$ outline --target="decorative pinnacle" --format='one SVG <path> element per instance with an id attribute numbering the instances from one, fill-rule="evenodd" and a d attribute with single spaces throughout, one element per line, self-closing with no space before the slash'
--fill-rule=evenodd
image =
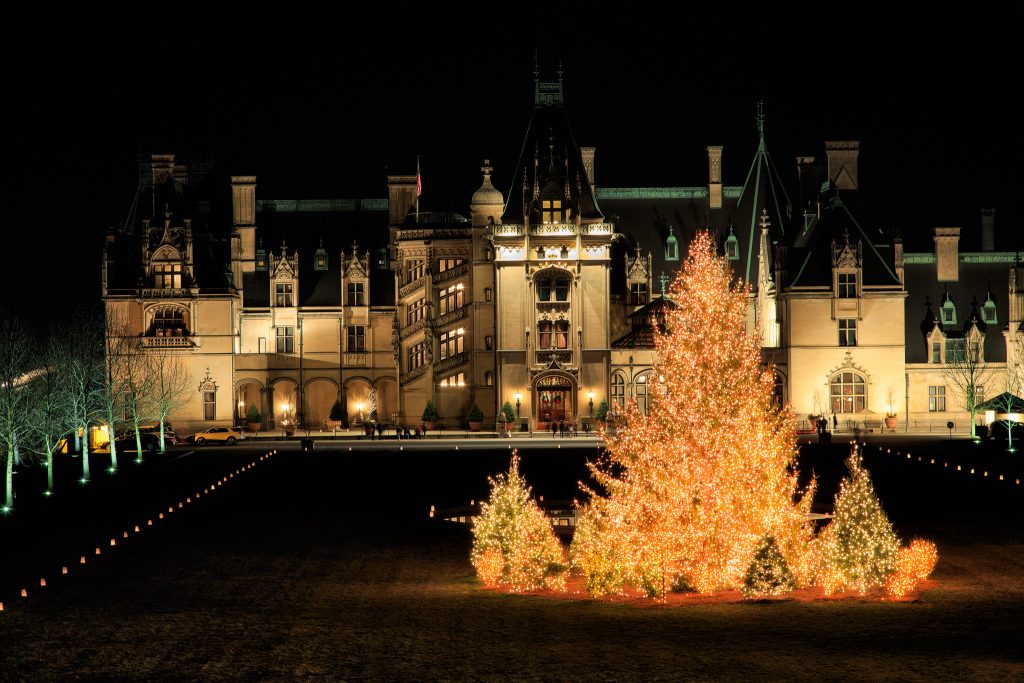
<path id="1" fill-rule="evenodd" d="M 491 166 L 490 159 L 484 159 L 483 165 L 480 170 L 485 176 L 489 176 L 493 171 L 493 167 Z"/>
<path id="2" fill-rule="evenodd" d="M 760 137 L 764 137 L 764 121 L 765 123 L 764 104 L 763 99 L 759 99 L 757 106 L 756 123 L 758 133 Z"/>
<path id="3" fill-rule="evenodd" d="M 770 225 L 770 221 L 767 214 L 767 209 L 763 208 L 762 210 L 762 214 L 760 218 L 760 226 L 762 230 L 767 230 Z"/>
<path id="4" fill-rule="evenodd" d="M 666 288 L 669 278 L 663 271 L 659 278 L 661 286 L 661 292 L 663 296 L 666 295 Z"/>

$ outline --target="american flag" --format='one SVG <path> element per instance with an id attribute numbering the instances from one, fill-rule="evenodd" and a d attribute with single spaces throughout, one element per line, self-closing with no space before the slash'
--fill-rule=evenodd
<path id="1" fill-rule="evenodd" d="M 416 179 L 417 193 L 417 197 L 421 196 L 422 192 L 422 184 L 421 179 L 420 168 L 419 157 L 417 157 L 417 170 Z"/>

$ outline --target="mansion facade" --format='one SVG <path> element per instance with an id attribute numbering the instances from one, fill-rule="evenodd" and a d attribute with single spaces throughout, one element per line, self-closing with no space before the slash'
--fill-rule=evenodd
<path id="1" fill-rule="evenodd" d="M 784 184 L 769 153 L 760 113 L 756 151 L 741 185 L 723 183 L 723 147 L 708 146 L 708 177 L 696 186 L 611 188 L 597 184 L 594 148 L 577 146 L 567 117 L 560 80 L 535 82 L 535 107 L 511 183 L 504 193 L 493 186 L 489 161 L 466 213 L 419 211 L 416 175 L 388 175 L 386 197 L 367 199 L 263 199 L 254 176 L 219 177 L 205 166 L 181 164 L 171 155 L 153 155 L 145 169 L 131 221 L 107 235 L 102 273 L 104 303 L 143 349 L 180 356 L 190 377 L 189 396 L 171 420 L 181 432 L 241 422 L 255 405 L 268 429 L 290 420 L 320 430 L 337 400 L 353 424 L 371 417 L 397 424 L 417 424 L 428 400 L 434 402 L 445 426 L 460 427 L 470 406 L 477 403 L 491 424 L 504 401 L 512 403 L 527 427 L 591 417 L 604 399 L 617 411 L 634 399 L 645 410 L 650 392 L 657 390 L 653 328 L 671 301 L 665 295 L 696 229 L 710 229 L 737 275 L 751 286 L 749 326 L 761 335 L 765 362 L 776 366 L 776 396 L 792 403 L 798 418 L 824 413 L 864 423 L 895 412 L 907 430 L 929 430 L 950 420 L 965 428 L 967 416 L 943 369 L 975 348 L 992 371 L 987 397 L 1003 391 L 1007 369 L 1018 363 L 1024 304 L 1024 271 L 1013 253 L 996 251 L 993 212 L 983 213 L 980 235 L 961 235 L 960 227 L 935 228 L 933 251 L 906 253 L 896 231 L 873 220 L 858 190 L 858 142 L 826 142 L 824 158 L 799 157 L 797 187 Z M 980 243 L 975 251 L 961 248 L 961 240 Z"/>

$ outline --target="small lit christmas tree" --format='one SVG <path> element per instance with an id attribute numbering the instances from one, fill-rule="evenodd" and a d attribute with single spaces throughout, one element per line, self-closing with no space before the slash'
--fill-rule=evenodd
<path id="1" fill-rule="evenodd" d="M 620 592 L 625 581 L 625 575 L 622 549 L 616 544 L 609 542 L 613 539 L 608 529 L 608 522 L 593 505 L 582 509 L 577 516 L 573 539 L 570 549 L 571 566 L 583 574 L 590 595 L 599 596 Z"/>
<path id="2" fill-rule="evenodd" d="M 490 479 L 491 487 L 490 500 L 481 504 L 481 512 L 473 527 L 472 563 L 484 585 L 506 587 L 515 592 L 545 588 L 564 589 L 567 571 L 562 545 L 555 535 L 547 518 L 531 497 L 531 490 L 519 473 L 519 452 L 513 451 L 509 472 Z"/>
<path id="3" fill-rule="evenodd" d="M 741 591 L 748 598 L 758 597 L 775 596 L 791 591 L 795 588 L 796 583 L 780 550 L 773 537 L 766 536 L 762 540 L 747 571 Z"/>
<path id="4" fill-rule="evenodd" d="M 900 549 L 896 563 L 896 569 L 889 577 L 886 582 L 886 591 L 892 598 L 900 598 L 914 590 L 919 582 L 929 576 L 938 559 L 937 550 L 933 542 L 922 539 L 914 539 L 909 546 Z"/>
<path id="5" fill-rule="evenodd" d="M 653 595 L 663 595 L 674 586 L 689 586 L 703 593 L 740 587 L 763 537 L 772 536 L 798 584 L 810 579 L 812 529 L 806 518 L 813 492 L 799 493 L 793 414 L 788 407 L 778 408 L 772 401 L 774 371 L 762 366 L 759 338 L 745 330 L 750 290 L 735 280 L 727 263 L 718 255 L 711 235 L 701 232 L 692 241 L 684 267 L 668 294 L 675 306 L 666 308 L 665 319 L 655 330 L 657 357 L 646 415 L 632 402 L 625 410 L 621 427 L 604 437 L 608 459 L 591 467 L 601 490 L 587 490 L 603 523 L 593 532 L 602 537 L 593 544 L 622 550 L 611 568 L 602 562 L 591 563 L 594 570 L 615 576 L 621 570 L 627 582 Z M 601 590 L 606 581 L 587 575 L 588 582 Z"/>
<path id="6" fill-rule="evenodd" d="M 875 493 L 868 473 L 863 466 L 855 444 L 847 463 L 850 474 L 843 480 L 835 500 L 833 520 L 823 531 L 818 540 L 821 563 L 819 581 L 827 594 L 843 590 L 856 590 L 862 594 L 869 589 L 884 586 L 888 577 L 895 571 L 900 547 L 899 540 Z"/>

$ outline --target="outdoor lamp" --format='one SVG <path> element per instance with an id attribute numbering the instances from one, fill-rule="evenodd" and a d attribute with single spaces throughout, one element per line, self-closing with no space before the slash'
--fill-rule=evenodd
<path id="1" fill-rule="evenodd" d="M 520 417 L 520 413 L 521 393 L 517 391 L 514 395 L 516 407 L 516 411 L 517 419 Z"/>
<path id="2" fill-rule="evenodd" d="M 592 390 L 588 392 L 589 402 L 590 414 L 592 418 L 594 415 L 593 408 L 595 392 Z"/>
<path id="3" fill-rule="evenodd" d="M 357 410 L 359 414 L 359 421 L 362 422 L 363 418 L 362 412 L 363 408 L 363 403 L 361 402 L 357 402 L 356 405 Z"/>

